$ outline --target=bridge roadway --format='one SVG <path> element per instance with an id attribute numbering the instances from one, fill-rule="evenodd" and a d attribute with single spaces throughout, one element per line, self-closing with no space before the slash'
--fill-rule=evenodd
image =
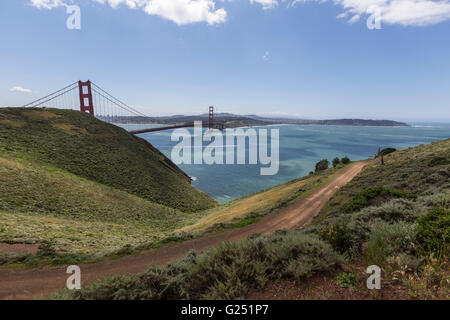
<path id="1" fill-rule="evenodd" d="M 155 132 L 159 131 L 175 129 L 180 128 L 194 127 L 194 123 L 185 123 L 183 124 L 165 126 L 153 128 L 143 129 L 139 130 L 129 131 L 130 134 L 135 135 L 144 133 Z M 225 129 L 224 128 L 224 124 L 222 123 L 214 123 L 214 128 L 221 130 Z"/>
<path id="2" fill-rule="evenodd" d="M 130 131 L 128 132 L 133 135 L 145 133 L 152 132 L 167 130 L 180 128 L 193 127 L 194 125 L 194 123 L 184 123 L 184 124 L 168 126 L 165 126 L 153 128 L 144 129 L 140 130 Z"/>

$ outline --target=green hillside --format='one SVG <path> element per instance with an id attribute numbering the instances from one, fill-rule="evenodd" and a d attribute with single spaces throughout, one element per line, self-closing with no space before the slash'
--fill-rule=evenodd
<path id="1" fill-rule="evenodd" d="M 390 290 L 394 283 L 396 292 L 402 292 L 406 297 L 424 299 L 448 299 L 450 279 L 449 257 L 450 227 L 450 139 L 442 141 L 394 152 L 385 156 L 383 165 L 380 158 L 375 159 L 351 182 L 337 191 L 324 208 L 315 222 L 303 229 L 276 232 L 269 236 L 255 235 L 236 243 L 226 243 L 199 254 L 191 253 L 187 256 L 164 266 L 149 266 L 148 270 L 138 275 L 116 275 L 97 282 L 80 291 L 60 292 L 56 298 L 83 299 L 233 299 L 247 296 L 250 292 L 263 290 L 268 282 L 277 283 L 279 288 L 290 288 L 286 294 L 293 298 L 297 298 L 292 284 L 308 283 L 308 278 L 318 273 L 328 271 L 339 275 L 328 283 L 325 277 L 316 277 L 308 289 L 310 298 L 327 297 L 330 293 L 324 288 L 351 286 L 353 299 L 361 296 L 383 299 L 385 290 Z M 383 273 L 381 290 L 369 292 L 364 281 L 367 277 L 366 268 L 371 265 L 381 266 Z M 281 293 L 277 291 L 273 298 L 277 299 Z"/>
<path id="2" fill-rule="evenodd" d="M 185 212 L 193 212 L 213 207 L 217 204 L 213 199 L 190 185 L 188 177 L 167 158 L 147 142 L 142 139 L 131 136 L 123 129 L 96 119 L 87 114 L 76 111 L 56 109 L 1 108 L 0 113 L 0 155 L 10 159 L 21 160 L 44 166 L 57 168 L 98 183 L 118 189 L 150 201 Z M 55 186 L 53 191 L 58 192 L 59 188 Z M 2 179 L 2 182 L 10 183 Z"/>
<path id="3" fill-rule="evenodd" d="M 111 187 L 103 185 L 56 168 L 42 166 L 31 163 L 0 157 L 0 189 L 0 243 L 50 244 L 57 254 L 82 254 L 99 257 L 116 252 L 126 247 L 135 248 L 140 246 L 149 247 L 173 235 L 174 231 L 197 221 L 204 213 L 183 213 L 175 209 L 160 205 Z M 5 256 L 3 262 L 16 261 L 21 256 Z M 0 266 L 3 259 L 0 254 Z"/>

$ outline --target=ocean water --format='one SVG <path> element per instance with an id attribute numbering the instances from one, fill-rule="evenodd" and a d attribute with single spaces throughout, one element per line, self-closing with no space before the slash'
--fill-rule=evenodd
<path id="1" fill-rule="evenodd" d="M 392 147 L 398 149 L 402 149 L 432 142 L 450 137 L 450 124 L 415 124 L 410 127 L 367 127 L 345 126 L 297 125 L 288 125 L 264 127 L 252 127 L 257 130 L 260 128 L 279 129 L 280 139 L 280 161 L 278 174 L 271 176 L 260 176 L 260 164 L 256 165 L 193 165 L 180 164 L 180 168 L 193 178 L 192 185 L 208 194 L 221 203 L 225 203 L 234 199 L 260 191 L 305 175 L 314 170 L 315 163 L 322 159 L 327 159 L 331 162 L 334 157 L 340 158 L 347 156 L 352 160 L 360 160 L 373 157 L 378 148 Z M 171 138 L 172 130 L 143 134 L 139 135 L 148 141 L 170 158 L 172 149 L 178 142 L 172 142 Z M 121 125 L 129 130 L 152 126 L 150 125 Z M 201 152 L 201 148 L 193 148 L 194 152 Z M 209 143 L 204 142 L 204 147 Z"/>

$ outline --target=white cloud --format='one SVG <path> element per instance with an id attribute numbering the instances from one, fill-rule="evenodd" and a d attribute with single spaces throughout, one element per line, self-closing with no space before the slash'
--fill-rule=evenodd
<path id="1" fill-rule="evenodd" d="M 31 93 L 33 91 L 30 89 L 26 89 L 20 86 L 15 86 L 11 88 L 10 91 L 15 92 Z"/>
<path id="2" fill-rule="evenodd" d="M 383 24 L 398 24 L 406 26 L 424 26 L 441 22 L 450 19 L 450 0 L 332 0 L 333 3 L 342 7 L 343 11 L 337 18 L 349 18 L 348 23 L 354 23 L 362 18 L 366 18 L 376 13 Z M 216 9 L 216 4 L 219 0 L 92 0 L 98 3 L 116 8 L 123 5 L 131 9 L 140 9 L 150 15 L 155 15 L 174 22 L 179 25 L 183 25 L 198 22 L 205 22 L 211 25 L 223 23 L 227 20 L 227 13 L 224 8 Z M 280 3 L 284 3 L 289 9 L 301 3 L 310 2 L 324 3 L 329 0 L 248 0 L 253 4 L 260 4 L 264 10 L 276 8 Z M 30 0 L 31 5 L 38 8 L 50 10 L 57 7 L 67 5 L 61 0 Z M 222 3 L 232 0 L 220 0 Z"/>
<path id="3" fill-rule="evenodd" d="M 91 0 L 103 5 L 108 5 L 116 10 L 121 4 L 131 9 L 140 9 L 150 15 L 155 15 L 174 22 L 178 25 L 183 25 L 198 22 L 205 22 L 211 25 L 219 24 L 225 22 L 227 17 L 227 13 L 224 8 L 216 9 L 214 0 Z M 31 0 L 31 5 L 38 8 L 52 9 L 61 6 L 67 5 L 60 0 Z"/>
<path id="4" fill-rule="evenodd" d="M 262 60 L 264 61 L 268 61 L 270 58 L 270 52 L 268 51 L 267 50 L 263 56 L 262 55 Z"/>
<path id="5" fill-rule="evenodd" d="M 51 9 L 63 6 L 66 6 L 67 8 L 67 4 L 61 0 L 31 0 L 31 5 L 39 9 L 46 9 L 51 10 Z M 73 0 L 69 0 L 72 2 L 73 2 Z"/>
<path id="6" fill-rule="evenodd" d="M 215 10 L 215 3 L 211 0 L 149 0 L 144 7 L 144 10 L 147 14 L 160 16 L 164 18 L 172 21 L 179 25 L 182 25 L 197 22 L 206 22 L 210 25 L 224 23 L 227 17 L 227 13 L 223 8 Z"/>
<path id="7" fill-rule="evenodd" d="M 344 10 L 337 18 L 345 18 L 350 16 L 349 23 L 354 23 L 363 17 L 368 17 L 376 13 L 382 23 L 391 24 L 398 24 L 406 26 L 424 26 L 438 23 L 450 19 L 450 0 L 332 0 L 336 5 L 340 5 Z M 297 3 L 310 1 L 323 2 L 327 0 L 292 0 L 291 5 Z"/>
<path id="8" fill-rule="evenodd" d="M 261 4 L 263 9 L 266 10 L 274 8 L 278 5 L 278 0 L 250 0 L 250 3 L 257 3 Z"/>

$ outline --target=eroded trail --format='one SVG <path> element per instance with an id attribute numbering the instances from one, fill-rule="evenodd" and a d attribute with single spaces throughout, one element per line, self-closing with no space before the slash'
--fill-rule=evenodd
<path id="1" fill-rule="evenodd" d="M 128 256 L 114 260 L 80 265 L 82 273 L 82 284 L 88 284 L 93 281 L 112 274 L 123 273 L 138 273 L 143 271 L 151 264 L 163 264 L 185 254 L 192 249 L 200 251 L 218 245 L 224 241 L 236 241 L 255 233 L 268 234 L 276 230 L 297 228 L 303 226 L 312 220 L 331 196 L 341 187 L 350 181 L 363 169 L 367 162 L 358 162 L 348 166 L 337 174 L 330 180 L 310 193 L 307 197 L 301 199 L 284 209 L 266 216 L 258 222 L 243 228 L 227 230 L 216 234 L 212 234 L 180 243 L 135 255 Z M 55 291 L 64 288 L 68 276 L 65 272 L 67 266 L 30 270 L 0 270 L 0 299 L 19 299 L 42 298 Z"/>

